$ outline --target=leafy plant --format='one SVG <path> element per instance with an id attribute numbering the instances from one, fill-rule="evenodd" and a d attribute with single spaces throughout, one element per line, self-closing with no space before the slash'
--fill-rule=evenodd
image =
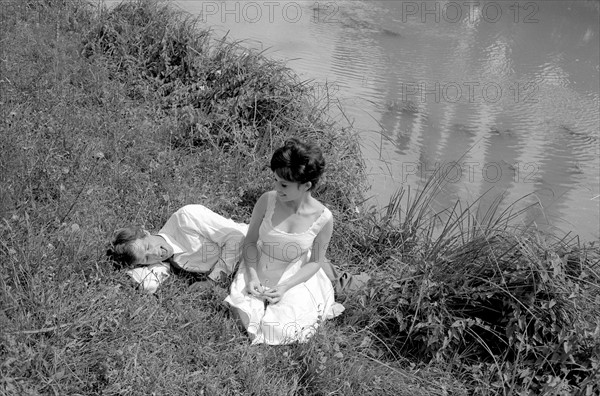
<path id="1" fill-rule="evenodd" d="M 473 204 L 461 210 L 460 203 L 446 211 L 432 214 L 429 204 L 443 185 L 437 181 L 442 179 L 429 179 L 422 191 L 411 199 L 407 192 L 399 190 L 383 214 L 367 214 L 369 229 L 354 244 L 371 257 L 380 257 L 374 264 L 381 274 L 357 299 L 356 309 L 374 312 L 372 317 L 359 317 L 362 325 L 371 328 L 389 349 L 419 361 L 449 364 L 474 382 L 490 384 L 494 392 L 508 394 L 519 389 L 544 394 L 567 392 L 593 392 L 598 376 L 599 343 L 597 338 L 599 308 L 597 298 L 600 281 L 598 270 L 600 252 L 596 246 L 580 246 L 575 239 L 557 239 L 534 231 L 515 227 L 516 219 L 525 209 L 514 210 L 516 203 L 501 211 L 501 199 L 496 199 L 483 215 Z"/>

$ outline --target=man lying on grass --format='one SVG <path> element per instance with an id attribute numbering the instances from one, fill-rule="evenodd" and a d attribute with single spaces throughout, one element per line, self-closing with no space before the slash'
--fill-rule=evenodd
<path id="1" fill-rule="evenodd" d="M 244 240 L 249 225 L 242 223 L 237 223 L 220 215 L 201 205 L 186 205 L 173 213 L 158 233 L 153 235 L 139 226 L 129 226 L 116 231 L 107 253 L 110 258 L 121 265 L 129 267 L 138 266 L 126 272 L 141 289 L 150 293 L 156 292 L 161 283 L 167 279 L 173 271 L 181 270 L 195 274 L 207 275 L 207 280 L 194 283 L 197 287 L 201 288 L 217 284 L 227 288 L 226 280 L 233 273 L 241 255 Z M 363 273 L 353 276 L 345 272 L 340 273 L 327 258 L 323 266 L 324 271 L 333 284 L 336 292 L 355 290 L 363 286 L 370 277 Z"/>
<path id="2" fill-rule="evenodd" d="M 120 264 L 128 266 L 138 265 L 139 267 L 126 271 L 143 290 L 154 293 L 165 279 L 169 277 L 174 269 L 180 269 L 191 273 L 208 275 L 207 283 L 213 282 L 222 283 L 232 274 L 240 257 L 242 244 L 248 228 L 247 224 L 237 223 L 218 214 L 201 205 L 187 205 L 174 212 L 155 236 L 140 227 L 131 226 L 117 230 L 108 252 L 109 257 Z"/>

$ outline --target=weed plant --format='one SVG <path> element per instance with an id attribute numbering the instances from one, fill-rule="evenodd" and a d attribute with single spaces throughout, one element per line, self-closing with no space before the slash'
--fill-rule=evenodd
<path id="1" fill-rule="evenodd" d="M 383 211 L 363 207 L 366 186 L 359 144 L 353 131 L 339 127 L 326 115 L 330 100 L 281 64 L 226 40 L 215 40 L 204 26 L 158 2 L 142 1 L 123 3 L 108 11 L 83 0 L 3 1 L 0 16 L 0 129 L 3 138 L 0 142 L 0 394 L 15 395 L 187 395 L 328 395 L 593 394 L 597 392 L 599 355 L 598 246 L 581 246 L 576 239 L 560 239 L 515 227 L 518 212 L 500 211 L 499 203 L 481 214 L 474 205 L 431 214 L 430 202 L 444 186 L 434 177 L 419 192 L 400 190 Z M 333 211 L 336 223 L 330 250 L 332 261 L 343 269 L 373 273 L 373 279 L 362 291 L 340 295 L 347 311 L 336 320 L 325 323 L 309 344 L 253 348 L 222 305 L 226 289 L 197 291 L 187 286 L 196 279 L 182 274 L 173 277 L 154 295 L 145 295 L 132 288 L 127 277 L 105 258 L 106 245 L 114 230 L 132 222 L 156 232 L 172 212 L 188 203 L 201 203 L 227 217 L 247 222 L 256 199 L 271 186 L 268 158 L 289 135 L 319 142 L 328 160 L 326 176 L 316 193 Z"/>
<path id="2" fill-rule="evenodd" d="M 593 394 L 598 391 L 600 346 L 599 296 L 600 280 L 598 247 L 594 244 L 582 246 L 576 238 L 558 238 L 515 226 L 516 220 L 526 209 L 516 210 L 516 202 L 501 211 L 501 196 L 482 214 L 475 204 L 463 208 L 459 202 L 452 208 L 432 215 L 427 209 L 435 196 L 442 191 L 446 176 L 435 173 L 418 194 L 411 196 L 409 190 L 401 190 L 391 199 L 386 211 L 373 213 L 360 230 L 354 232 L 354 251 L 367 252 L 372 263 L 380 268 L 379 277 L 354 300 L 356 310 L 364 314 L 352 317 L 355 326 L 369 328 L 386 347 L 388 355 L 408 357 L 412 361 L 444 363 L 468 383 L 475 394 Z"/>

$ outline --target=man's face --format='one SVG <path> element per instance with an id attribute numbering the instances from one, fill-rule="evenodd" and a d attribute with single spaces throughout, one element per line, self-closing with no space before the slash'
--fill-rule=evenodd
<path id="1" fill-rule="evenodd" d="M 173 255 L 173 248 L 161 236 L 148 234 L 143 238 L 137 239 L 132 244 L 134 253 L 136 257 L 136 261 L 135 264 L 142 265 L 147 265 L 156 264 L 164 261 Z"/>

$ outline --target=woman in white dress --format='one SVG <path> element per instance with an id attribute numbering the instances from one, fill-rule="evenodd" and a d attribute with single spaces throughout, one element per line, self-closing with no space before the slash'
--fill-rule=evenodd
<path id="1" fill-rule="evenodd" d="M 313 334 L 321 321 L 339 315 L 345 308 L 334 301 L 334 291 L 331 282 L 321 267 L 333 231 L 333 218 L 331 212 L 311 194 L 323 171 L 325 163 L 320 148 L 292 139 L 273 153 L 270 166 L 275 178 L 274 190 L 263 194 L 255 205 L 243 249 L 243 260 L 232 284 L 230 294 L 225 300 L 247 331 L 254 344 L 286 344 L 294 342 L 304 342 Z"/>

